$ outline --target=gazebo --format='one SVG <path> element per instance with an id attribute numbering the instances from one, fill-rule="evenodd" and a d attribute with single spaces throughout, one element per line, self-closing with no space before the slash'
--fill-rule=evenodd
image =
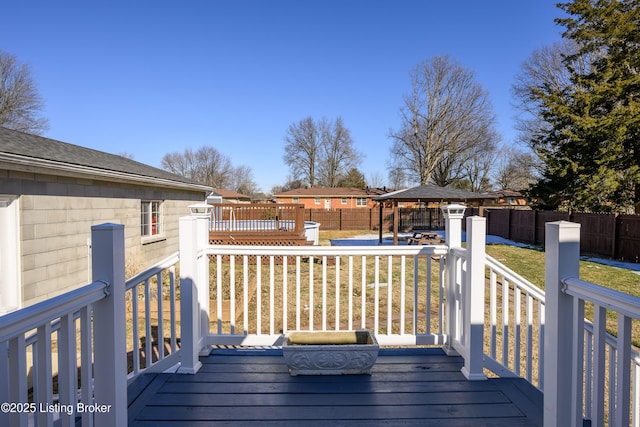
<path id="1" fill-rule="evenodd" d="M 427 184 L 411 188 L 387 193 L 373 198 L 373 200 L 379 202 L 380 210 L 380 224 L 382 224 L 383 208 L 384 202 L 392 202 L 394 210 L 393 230 L 394 234 L 394 244 L 398 245 L 398 202 L 434 202 L 442 205 L 450 202 L 471 203 L 479 206 L 483 204 L 484 200 L 494 199 L 495 197 L 485 193 L 479 193 L 459 190 Z M 379 242 L 382 243 L 382 226 L 379 229 Z"/>

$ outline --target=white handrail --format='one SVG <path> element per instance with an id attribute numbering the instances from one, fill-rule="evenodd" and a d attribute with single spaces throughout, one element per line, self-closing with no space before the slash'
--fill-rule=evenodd
<path id="1" fill-rule="evenodd" d="M 233 255 L 240 255 L 287 256 L 306 255 L 329 256 L 349 256 L 394 255 L 398 256 L 431 255 L 447 255 L 447 246 L 443 245 L 417 246 L 259 246 L 227 245 L 209 245 L 204 248 L 204 252 L 208 254 Z"/>
<path id="2" fill-rule="evenodd" d="M 52 321 L 70 313 L 74 313 L 86 306 L 98 301 L 108 295 L 108 289 L 109 285 L 103 282 L 95 282 L 69 292 L 35 304 L 18 311 L 12 312 L 2 316 L 2 323 L 0 326 L 0 342 L 3 342 L 34 329 L 43 324 Z"/>
<path id="3" fill-rule="evenodd" d="M 154 265 L 132 277 L 126 281 L 125 289 L 128 290 L 140 283 L 153 277 L 172 266 L 178 263 L 180 258 L 178 250 L 176 252 L 170 255 L 166 258 L 160 261 Z"/>
<path id="4" fill-rule="evenodd" d="M 494 258 L 487 254 L 486 257 L 486 264 L 488 268 L 503 276 L 504 278 L 513 283 L 517 283 L 519 288 L 529 293 L 536 299 L 544 303 L 545 299 L 545 295 L 544 291 L 517 273 L 509 269 Z"/>
<path id="5" fill-rule="evenodd" d="M 576 278 L 566 278 L 561 281 L 565 285 L 562 291 L 569 295 L 595 304 L 617 312 L 625 316 L 640 320 L 640 298 L 609 288 Z"/>

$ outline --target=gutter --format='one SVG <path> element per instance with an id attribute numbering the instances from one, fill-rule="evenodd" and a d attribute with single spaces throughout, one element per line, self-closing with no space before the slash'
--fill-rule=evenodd
<path id="1" fill-rule="evenodd" d="M 147 186 L 166 188 L 168 187 L 177 189 L 194 191 L 211 192 L 214 188 L 201 184 L 184 182 L 162 178 L 130 173 L 97 168 L 86 166 L 12 154 L 0 152 L 0 168 L 5 169 L 18 171 L 71 177 L 132 184 L 143 184 Z"/>

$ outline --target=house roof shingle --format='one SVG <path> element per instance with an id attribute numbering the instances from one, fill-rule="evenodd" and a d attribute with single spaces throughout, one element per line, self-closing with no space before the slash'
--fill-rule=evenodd
<path id="1" fill-rule="evenodd" d="M 524 197 L 524 196 L 520 191 L 508 189 L 502 189 L 504 190 L 499 190 L 488 193 L 494 197 Z"/>
<path id="2" fill-rule="evenodd" d="M 249 200 L 251 200 L 251 196 L 245 195 L 234 191 L 222 189 L 215 189 L 212 194 L 215 195 L 228 199 Z"/>
<path id="3" fill-rule="evenodd" d="M 76 168 L 80 171 L 104 172 L 104 177 L 108 177 L 110 173 L 117 173 L 120 179 L 135 178 L 136 181 L 147 180 L 151 183 L 155 180 L 156 184 L 169 185 L 173 184 L 182 187 L 191 187 L 195 190 L 202 191 L 211 191 L 212 188 L 175 174 L 120 156 L 99 151 L 76 145 L 39 136 L 20 132 L 0 127 L 0 161 L 14 163 L 34 162 L 38 166 L 52 168 Z M 157 183 L 160 179 L 162 183 Z"/>

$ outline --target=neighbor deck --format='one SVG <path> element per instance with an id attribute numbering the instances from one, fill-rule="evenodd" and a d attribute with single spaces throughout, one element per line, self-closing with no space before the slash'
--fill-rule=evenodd
<path id="1" fill-rule="evenodd" d="M 129 388 L 129 426 L 203 426 L 214 425 L 237 426 L 251 424 L 263 426 L 322 426 L 327 425 L 406 426 L 410 425 L 431 426 L 542 426 L 542 393 L 523 379 L 507 378 L 467 381 L 460 371 L 463 358 L 447 356 L 438 348 L 382 349 L 371 375 L 339 376 L 289 376 L 281 350 L 276 348 L 252 349 L 217 349 L 200 359 L 203 365 L 197 375 L 163 374 L 148 374 L 140 376 Z"/>

